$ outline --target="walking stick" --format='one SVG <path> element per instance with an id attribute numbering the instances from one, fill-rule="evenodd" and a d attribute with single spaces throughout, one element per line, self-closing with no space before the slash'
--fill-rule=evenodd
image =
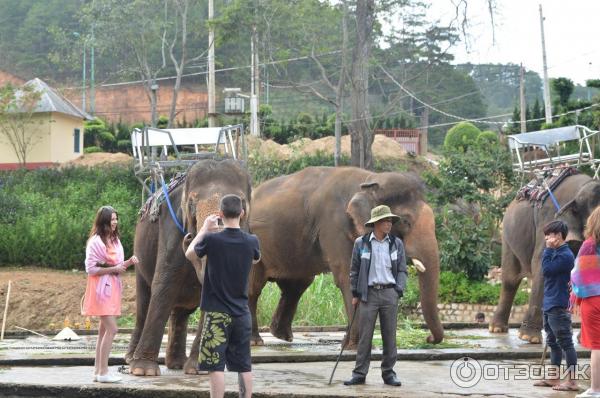
<path id="1" fill-rule="evenodd" d="M 329 383 L 329 386 L 332 382 L 333 377 L 340 360 L 343 352 L 345 348 L 346 344 L 349 339 L 349 333 L 354 321 L 356 313 L 358 306 L 358 304 L 354 306 L 354 308 L 351 319 L 350 321 L 347 329 L 345 338 L 346 342 L 342 342 L 342 346 L 336 362 L 330 377 L 328 385 Z"/>
<path id="2" fill-rule="evenodd" d="M 544 347 L 541 358 L 540 364 L 543 368 L 544 364 L 546 355 L 548 348 L 548 346 L 547 341 L 544 346 Z"/>

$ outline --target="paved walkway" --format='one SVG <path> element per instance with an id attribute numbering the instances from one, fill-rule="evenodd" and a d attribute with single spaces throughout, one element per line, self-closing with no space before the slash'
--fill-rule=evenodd
<path id="1" fill-rule="evenodd" d="M 354 351 L 346 351 L 338 367 L 332 385 L 327 384 L 340 348 L 343 332 L 296 332 L 294 343 L 280 341 L 267 334 L 263 334 L 266 346 L 253 348 L 255 383 L 255 397 L 411 397 L 471 396 L 476 397 L 572 397 L 577 393 L 555 392 L 548 388 L 535 388 L 531 386 L 540 373 L 539 361 L 544 346 L 526 344 L 518 339 L 514 329 L 503 335 L 490 335 L 486 329 L 464 329 L 447 331 L 449 341 L 464 344 L 467 348 L 407 350 L 399 350 L 399 360 L 395 368 L 404 385 L 399 388 L 385 386 L 380 377 L 379 363 L 380 351 L 374 349 L 370 372 L 365 386 L 346 387 L 341 382 L 350 376 L 355 355 Z M 102 385 L 91 381 L 95 342 L 95 336 L 82 336 L 81 340 L 69 342 L 56 342 L 43 337 L 36 336 L 23 339 L 10 339 L 0 342 L 0 396 L 43 397 L 57 396 L 66 397 L 157 397 L 161 398 L 208 397 L 208 376 L 191 376 L 161 367 L 162 377 L 140 378 L 125 374 L 123 382 L 115 385 Z M 127 348 L 129 335 L 119 335 L 111 355 L 112 370 L 116 371 Z M 229 396 L 236 396 L 237 375 L 226 373 Z M 581 358 L 589 358 L 589 352 L 577 346 Z M 589 383 L 582 374 L 581 386 L 587 388 Z M 471 388 L 459 387 L 469 383 L 474 384 Z M 581 359 L 580 364 L 588 364 L 588 359 Z M 464 362 L 463 357 L 473 358 Z M 188 344 L 194 338 L 190 334 Z"/>
<path id="2" fill-rule="evenodd" d="M 548 388 L 533 387 L 533 379 L 516 380 L 516 369 L 526 369 L 528 361 L 478 361 L 477 365 L 486 370 L 487 375 L 472 388 L 460 388 L 451 379 L 452 361 L 429 361 L 425 362 L 399 361 L 395 368 L 403 384 L 402 388 L 383 385 L 379 372 L 378 363 L 373 363 L 365 385 L 352 387 L 343 386 L 342 381 L 350 376 L 353 362 L 340 362 L 331 386 L 328 382 L 334 362 L 282 363 L 260 364 L 254 366 L 254 397 L 402 397 L 406 398 L 463 396 L 476 397 L 543 397 L 574 398 L 575 392 L 555 392 Z M 185 375 L 180 371 L 174 371 L 161 367 L 162 376 L 142 378 L 124 374 L 122 383 L 110 385 L 91 382 L 93 366 L 78 367 L 17 367 L 0 370 L 0 395 L 16 396 L 107 397 L 164 397 L 173 398 L 208 397 L 208 377 L 204 375 L 196 376 Z M 227 396 L 236 396 L 237 376 L 226 372 Z M 581 385 L 588 389 L 590 381 L 581 381 Z M 492 369 L 504 369 L 507 373 L 499 373 Z"/>

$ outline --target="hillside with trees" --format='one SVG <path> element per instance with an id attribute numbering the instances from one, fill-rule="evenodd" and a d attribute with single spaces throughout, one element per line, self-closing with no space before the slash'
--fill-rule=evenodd
<path id="1" fill-rule="evenodd" d="M 317 0 L 264 0 L 253 2 L 242 0 L 214 0 L 215 16 L 211 23 L 208 19 L 208 0 L 134 0 L 126 2 L 115 0 L 20 0 L 0 0 L 0 69 L 27 79 L 38 76 L 56 87 L 73 89 L 82 86 L 82 75 L 86 73 L 88 90 L 93 70 L 96 86 L 135 81 L 141 82 L 145 95 L 139 105 L 157 109 L 150 92 L 153 82 L 164 77 L 174 94 L 172 105 L 160 114 L 163 125 L 205 125 L 207 120 L 181 120 L 175 107 L 178 90 L 188 86 L 205 87 L 207 76 L 209 26 L 214 28 L 218 123 L 238 122 L 223 113 L 223 88 L 238 87 L 246 94 L 250 91 L 250 64 L 253 46 L 259 63 L 257 79 L 263 136 L 284 144 L 301 137 L 317 138 L 327 135 L 351 133 L 356 143 L 363 133 L 369 147 L 374 128 L 413 128 L 428 124 L 429 144 L 441 146 L 448 127 L 463 119 L 476 119 L 512 113 L 518 101 L 519 65 L 454 65 L 452 52 L 459 46 L 462 33 L 459 22 L 446 27 L 426 18 L 427 2 L 412 0 L 397 1 L 379 0 L 325 2 Z M 531 118 L 543 117 L 541 77 L 533 71 L 525 71 L 526 99 Z M 561 109 L 574 109 L 575 103 L 588 104 L 599 91 L 579 86 L 573 88 L 568 100 L 555 97 Z M 504 116 L 499 124 L 479 127 L 497 130 L 511 116 Z M 371 159 L 360 159 L 353 153 L 353 164 L 370 163 Z M 129 126 L 113 127 L 121 120 L 108 120 L 115 130 L 127 130 Z M 527 128 L 541 127 L 537 122 Z"/>

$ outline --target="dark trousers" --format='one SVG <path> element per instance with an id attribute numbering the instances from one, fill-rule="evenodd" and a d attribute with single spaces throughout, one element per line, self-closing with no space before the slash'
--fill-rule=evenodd
<path id="1" fill-rule="evenodd" d="M 555 307 L 543 312 L 544 329 L 546 333 L 546 341 L 551 350 L 551 364 L 558 366 L 561 364 L 564 350 L 566 358 L 566 363 L 568 367 L 577 365 L 577 355 L 574 346 L 572 336 L 572 328 L 571 315 L 566 308 Z"/>
<path id="2" fill-rule="evenodd" d="M 395 374 L 393 368 L 396 362 L 397 356 L 396 334 L 398 303 L 398 295 L 394 289 L 390 288 L 378 290 L 373 288 L 369 288 L 368 293 L 368 300 L 366 303 L 361 301 L 359 309 L 359 341 L 357 349 L 356 366 L 353 372 L 353 376 L 360 377 L 365 377 L 369 369 L 373 335 L 377 317 L 379 314 L 381 332 L 383 343 L 383 356 L 381 365 L 382 377 L 386 378 Z"/>

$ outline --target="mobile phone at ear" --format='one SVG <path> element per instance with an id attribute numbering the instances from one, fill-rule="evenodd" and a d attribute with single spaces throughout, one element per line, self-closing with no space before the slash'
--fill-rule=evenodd
<path id="1" fill-rule="evenodd" d="M 217 220 L 217 224 L 220 226 L 223 226 L 223 222 L 222 218 L 218 218 Z"/>

